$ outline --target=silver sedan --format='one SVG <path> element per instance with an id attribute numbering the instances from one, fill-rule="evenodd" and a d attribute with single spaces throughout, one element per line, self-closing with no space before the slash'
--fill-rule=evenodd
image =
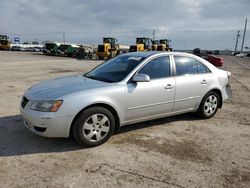
<path id="1" fill-rule="evenodd" d="M 174 52 L 136 52 L 121 55 L 107 61 L 85 74 L 68 76 L 42 82 L 28 89 L 23 96 L 20 106 L 20 111 L 26 127 L 36 134 L 47 137 L 68 137 L 72 134 L 79 144 L 90 146 L 97 146 L 107 141 L 114 131 L 125 125 L 184 113 L 191 112 L 195 112 L 202 118 L 210 118 L 215 115 L 218 109 L 222 107 L 224 101 L 230 97 L 231 93 L 229 82 L 230 72 L 218 69 L 205 60 L 191 54 Z"/>

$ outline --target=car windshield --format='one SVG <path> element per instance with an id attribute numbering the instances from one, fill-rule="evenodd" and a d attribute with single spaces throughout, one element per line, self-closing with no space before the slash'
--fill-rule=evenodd
<path id="1" fill-rule="evenodd" d="M 145 59 L 144 57 L 133 56 L 129 55 L 122 55 L 107 61 L 104 63 L 98 66 L 94 69 L 88 73 L 87 73 L 84 75 L 85 77 L 101 81 L 113 83 L 114 82 L 118 82 L 124 79 L 137 65 Z"/>

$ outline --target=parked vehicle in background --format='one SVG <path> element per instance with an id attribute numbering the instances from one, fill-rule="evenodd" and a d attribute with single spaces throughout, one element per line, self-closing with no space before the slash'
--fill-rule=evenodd
<path id="1" fill-rule="evenodd" d="M 97 49 L 96 56 L 99 58 L 97 59 L 102 59 L 100 60 L 107 58 L 109 59 L 114 57 L 120 54 L 119 44 L 115 43 L 117 42 L 117 39 L 116 38 L 108 37 L 104 37 L 103 40 L 103 44 L 99 44 Z"/>
<path id="2" fill-rule="evenodd" d="M 56 55 L 58 47 L 60 44 L 61 43 L 47 42 L 44 44 L 43 50 L 43 54 L 48 55 Z"/>
<path id="3" fill-rule="evenodd" d="M 12 46 L 11 49 L 11 51 L 24 51 L 25 49 L 20 46 Z"/>
<path id="4" fill-rule="evenodd" d="M 212 64 L 217 67 L 222 67 L 224 62 L 223 63 L 223 59 L 219 57 L 217 57 L 213 55 L 207 54 L 206 51 L 204 51 L 199 48 L 195 48 L 193 51 L 193 54 L 198 56 L 201 57 L 206 60 Z"/>
<path id="5" fill-rule="evenodd" d="M 241 53 L 234 55 L 237 57 L 239 57 L 244 58 L 242 57 L 247 57 L 248 53 L 244 52 L 242 53 Z"/>
<path id="6" fill-rule="evenodd" d="M 9 37 L 6 35 L 0 35 L 0 50 L 10 50 L 10 46 Z"/>
<path id="7" fill-rule="evenodd" d="M 142 37 L 140 38 L 136 38 L 136 43 L 135 45 L 131 45 L 129 51 L 132 52 L 148 51 L 152 50 L 152 40 L 150 38 Z"/>
<path id="8" fill-rule="evenodd" d="M 157 49 L 159 44 L 159 40 L 152 40 L 152 51 L 157 51 Z"/>
<path id="9" fill-rule="evenodd" d="M 57 49 L 57 50 L 56 54 L 60 56 L 63 56 L 72 57 L 75 52 L 76 52 L 76 48 L 78 47 L 77 45 L 63 44 L 61 44 Z"/>
<path id="10" fill-rule="evenodd" d="M 95 55 L 93 46 L 87 45 L 78 45 L 77 49 L 76 47 L 75 50 L 75 54 L 74 52 L 73 57 L 77 58 L 78 59 L 86 59 L 84 58 L 92 59 L 94 56 Z"/>
<path id="11" fill-rule="evenodd" d="M 232 52 L 232 55 L 235 56 L 237 56 L 235 55 L 242 53 L 239 51 L 235 51 L 237 52 Z"/>
<path id="12" fill-rule="evenodd" d="M 213 54 L 216 55 L 221 55 L 221 51 L 219 50 L 215 50 Z"/>
<path id="13" fill-rule="evenodd" d="M 172 41 L 169 39 L 162 39 L 159 41 L 159 45 L 157 46 L 157 50 L 160 51 L 171 51 L 174 50 L 170 47 L 170 43 Z"/>
<path id="14" fill-rule="evenodd" d="M 105 142 L 119 127 L 130 124 L 189 112 L 196 112 L 200 117 L 205 119 L 213 117 L 219 108 L 222 108 L 223 102 L 229 98 L 231 94 L 229 79 L 230 73 L 226 71 L 218 69 L 210 63 L 203 59 L 192 54 L 173 52 L 140 52 L 123 54 L 105 62 L 86 74 L 68 76 L 42 82 L 33 86 L 26 91 L 22 99 L 20 106 L 20 111 L 27 128 L 39 135 L 47 137 L 69 137 L 71 133 L 80 145 L 96 146 Z"/>

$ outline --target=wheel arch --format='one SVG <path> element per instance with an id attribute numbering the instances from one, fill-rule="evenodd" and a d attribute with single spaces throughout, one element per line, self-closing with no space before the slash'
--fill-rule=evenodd
<path id="1" fill-rule="evenodd" d="M 84 111 L 89 108 L 96 107 L 102 107 L 108 109 L 113 115 L 115 119 L 115 131 L 118 131 L 120 127 L 120 118 L 115 108 L 112 106 L 108 104 L 104 103 L 94 103 L 96 104 L 92 104 L 85 107 L 79 111 L 73 119 L 73 120 L 70 126 L 70 130 L 69 135 L 70 136 L 72 135 L 72 131 L 74 124 L 74 123 L 83 111 Z"/>
<path id="2" fill-rule="evenodd" d="M 213 92 L 217 93 L 220 99 L 219 108 L 222 108 L 223 102 L 222 93 L 220 89 L 216 88 L 210 90 L 206 93 Z"/>

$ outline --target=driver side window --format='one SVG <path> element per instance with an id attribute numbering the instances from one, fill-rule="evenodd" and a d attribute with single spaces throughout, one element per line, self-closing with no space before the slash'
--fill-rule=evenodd
<path id="1" fill-rule="evenodd" d="M 164 56 L 162 57 L 156 58 L 147 63 L 145 66 L 140 69 L 138 73 L 141 74 L 147 74 L 149 76 L 151 80 L 156 79 L 170 77 L 170 60 L 168 56 Z"/>

